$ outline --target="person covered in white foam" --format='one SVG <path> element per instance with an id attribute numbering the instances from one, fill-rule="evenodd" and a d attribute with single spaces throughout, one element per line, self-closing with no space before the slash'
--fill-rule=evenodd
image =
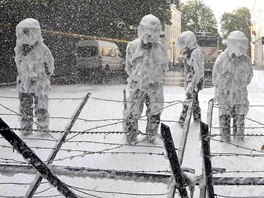
<path id="1" fill-rule="evenodd" d="M 21 21 L 16 27 L 16 35 L 15 60 L 17 68 L 18 73 L 17 80 L 17 87 L 19 94 L 20 103 L 21 125 L 23 135 L 28 135 L 32 133 L 33 125 L 34 121 L 33 116 L 33 109 L 36 117 L 36 124 L 38 129 L 43 132 L 49 130 L 48 98 L 50 87 L 50 78 L 54 71 L 54 60 L 52 55 L 50 51 L 47 46 L 43 43 L 43 39 L 41 34 L 41 30 L 39 22 L 35 19 L 31 18 L 28 18 Z"/>
<path id="2" fill-rule="evenodd" d="M 164 45 L 160 41 L 160 36 L 162 28 L 159 18 L 150 14 L 145 16 L 144 16 L 140 22 L 138 29 L 138 38 L 129 43 L 128 44 L 126 52 L 126 66 L 125 68 L 129 76 L 128 78 L 129 94 L 127 108 L 124 113 L 125 119 L 125 129 L 127 133 L 127 142 L 130 144 L 137 144 L 138 124 L 138 120 L 140 119 L 144 104 L 146 105 L 147 109 L 146 113 L 147 117 L 146 135 L 145 139 L 150 143 L 154 143 L 156 138 L 160 121 L 160 117 L 164 103 L 163 86 L 163 79 L 165 72 L 169 70 L 167 52 Z"/>
<path id="3" fill-rule="evenodd" d="M 221 130 L 221 134 L 222 140 L 227 141 L 231 141 L 231 135 L 230 126 L 231 118 L 233 118 L 233 131 L 234 139 L 238 141 L 244 141 L 245 116 L 247 115 L 249 108 L 247 85 L 250 83 L 253 76 L 253 67 L 251 63 L 250 59 L 247 54 L 248 48 L 248 40 L 244 33 L 240 31 L 233 31 L 227 38 L 227 47 L 225 51 L 220 54 L 215 63 L 213 70 L 213 75 L 212 77 L 215 88 L 215 98 L 219 106 L 219 119 Z"/>
<path id="4" fill-rule="evenodd" d="M 187 100 L 192 99 L 193 101 L 193 117 L 195 121 L 200 121 L 201 119 L 201 111 L 199 103 L 198 95 L 199 91 L 203 89 L 204 75 L 204 55 L 200 47 L 198 46 L 197 41 L 195 34 L 191 31 L 186 31 L 181 33 L 178 39 L 178 43 L 180 48 L 185 51 L 184 52 L 185 56 L 184 69 L 184 75 L 185 79 L 184 84 L 186 97 L 185 99 Z M 179 122 L 182 127 L 184 124 L 189 106 L 188 105 L 184 103 L 182 111 L 180 115 Z"/>

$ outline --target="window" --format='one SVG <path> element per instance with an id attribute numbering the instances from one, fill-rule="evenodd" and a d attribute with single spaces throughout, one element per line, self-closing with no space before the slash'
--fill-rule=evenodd
<path id="1" fill-rule="evenodd" d="M 207 37 L 199 38 L 198 36 L 197 41 L 199 46 L 204 47 L 217 47 L 218 45 L 218 38 L 213 38 Z"/>
<path id="2" fill-rule="evenodd" d="M 98 55 L 98 51 L 96 47 L 94 46 L 86 46 L 82 47 L 78 47 L 77 50 L 77 56 L 80 57 L 92 57 Z"/>
<path id="3" fill-rule="evenodd" d="M 111 47 L 102 47 L 101 51 L 101 55 L 104 56 L 116 57 L 117 56 L 119 52 L 118 53 L 118 49 Z"/>

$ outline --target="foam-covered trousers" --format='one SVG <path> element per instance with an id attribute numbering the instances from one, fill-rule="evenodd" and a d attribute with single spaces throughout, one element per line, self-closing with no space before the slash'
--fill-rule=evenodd
<path id="1" fill-rule="evenodd" d="M 234 140 L 241 141 L 245 140 L 244 139 L 245 121 L 245 115 L 243 114 L 239 114 L 237 111 L 237 106 L 236 105 L 232 106 L 224 107 L 227 109 L 224 111 L 219 110 L 219 118 L 220 130 L 221 140 L 229 142 L 230 140 L 231 142 L 231 118 L 233 118 L 233 132 Z M 221 106 L 218 107 L 221 108 Z"/>
<path id="2" fill-rule="evenodd" d="M 36 94 L 32 93 L 21 93 L 20 91 L 19 96 L 20 102 L 20 106 L 19 108 L 21 116 L 21 120 L 20 124 L 21 124 L 22 133 L 25 135 L 32 133 L 33 125 L 35 123 L 37 127 L 37 129 L 43 131 L 48 130 L 49 126 L 49 122 L 48 103 L 48 96 L 36 96 Z M 33 110 L 36 118 L 36 121 L 34 122 L 34 117 L 33 112 Z"/>
<path id="3" fill-rule="evenodd" d="M 188 100 L 192 99 L 193 101 L 193 117 L 195 121 L 200 121 L 201 119 L 201 110 L 199 105 L 198 94 L 199 90 L 197 91 L 195 91 L 195 90 L 191 93 L 186 94 L 186 100 Z M 183 105 L 182 112 L 181 112 L 179 120 L 180 124 L 183 124 L 185 121 L 189 107 L 187 104 L 183 103 Z"/>
<path id="4" fill-rule="evenodd" d="M 127 142 L 130 144 L 134 144 L 137 142 L 138 128 L 138 121 L 141 117 L 141 114 L 143 110 L 144 104 L 145 104 L 147 108 L 146 110 L 147 120 L 146 131 L 146 135 L 145 139 L 150 143 L 154 143 L 157 134 L 160 121 L 160 116 L 164 101 L 163 94 L 163 88 L 161 84 L 157 83 L 153 83 L 148 85 L 147 89 L 139 89 L 135 83 L 130 90 L 129 96 L 127 100 L 127 108 L 124 113 L 125 125 L 125 130 L 127 133 Z"/>

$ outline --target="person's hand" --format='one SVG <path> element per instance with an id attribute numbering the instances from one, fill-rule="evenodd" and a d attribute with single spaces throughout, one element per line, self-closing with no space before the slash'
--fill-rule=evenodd
<path id="1" fill-rule="evenodd" d="M 193 86 L 188 85 L 187 89 L 186 90 L 186 94 L 191 94 L 193 91 Z"/>

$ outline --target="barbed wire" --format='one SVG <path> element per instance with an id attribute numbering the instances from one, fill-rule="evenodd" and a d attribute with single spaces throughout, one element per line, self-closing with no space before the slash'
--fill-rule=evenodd
<path id="1" fill-rule="evenodd" d="M 0 102 L 0 106 L 1 106 L 6 109 L 20 116 L 21 118 L 22 115 L 13 110 L 9 108 L 4 105 L 3 106 Z M 56 140 L 57 139 L 53 137 L 48 131 L 48 130 L 43 131 L 43 130 L 40 131 L 44 132 L 49 135 L 52 139 Z M 39 125 L 39 124 L 34 121 L 31 121 L 38 126 L 42 127 Z"/>
<path id="2" fill-rule="evenodd" d="M 111 102 L 120 103 L 124 103 L 124 101 L 122 100 L 110 99 L 95 97 L 89 97 L 89 99 L 97 100 L 100 101 Z M 79 100 L 84 99 L 81 97 L 49 97 L 48 100 Z M 167 101 L 153 102 L 151 103 L 165 104 L 169 104 L 177 102 L 181 104 L 185 102 L 184 101 L 178 100 L 173 100 L 171 101 Z M 19 99 L 19 97 L 15 96 L 0 96 L 0 100 L 1 98 L 4 99 Z M 133 100 L 129 101 L 125 101 L 128 103 L 133 103 L 131 102 L 136 103 L 134 102 L 139 103 L 141 103 L 136 100 Z M 26 99 L 27 101 L 27 98 Z"/>
<path id="3" fill-rule="evenodd" d="M 261 125 L 264 126 L 264 123 L 257 121 L 248 117 L 245 117 L 245 119 L 249 120 L 256 123 Z"/>
<path id="4" fill-rule="evenodd" d="M 116 121 L 124 121 L 124 118 L 113 118 L 97 119 L 90 119 L 78 118 L 76 119 L 81 121 L 88 122 L 99 122 Z M 47 118 L 54 119 L 62 119 L 69 120 L 72 118 L 68 117 L 62 117 L 56 116 L 58 117 L 50 116 Z M 16 114 L 1 113 L 0 114 L 0 115 L 11 116 L 21 116 Z M 178 121 L 172 120 L 165 120 L 161 119 L 160 121 L 163 122 L 167 122 L 178 123 Z M 139 119 L 139 121 L 147 121 L 147 119 Z M 31 116 L 35 118 L 39 117 L 41 116 L 39 116 L 33 115 L 35 116 Z"/>
<path id="5" fill-rule="evenodd" d="M 142 154 L 148 155 L 164 155 L 164 153 L 140 152 L 104 152 L 107 151 L 117 149 L 123 147 L 123 145 L 119 145 L 113 148 L 104 149 L 100 151 L 89 151 L 85 150 L 71 149 L 64 149 L 62 148 L 57 150 L 61 151 L 64 151 L 69 153 L 70 152 L 82 152 L 83 154 L 78 155 L 74 156 L 66 157 L 68 160 L 68 158 L 72 159 L 76 157 L 84 157 L 85 155 L 92 154 L 112 154 L 110 155 L 117 154 Z M 31 148 L 33 149 L 46 150 L 56 150 L 58 149 L 51 147 L 36 147 L 32 146 Z M 22 162 L 17 160 L 2 158 L 0 156 L 0 159 L 4 160 L 8 160 L 16 162 Z M 13 151 L 13 147 L 11 146 L 0 145 L 0 147 L 5 148 L 12 149 Z"/>
<path id="6" fill-rule="evenodd" d="M 25 186 L 26 185 L 30 185 L 30 183 L 25 183 L 11 182 L 0 182 L 0 185 L 21 185 Z"/>
<path id="7" fill-rule="evenodd" d="M 148 193 L 134 193 L 124 192 L 110 191 L 98 190 L 94 190 L 86 188 L 82 188 L 70 185 L 66 185 L 70 188 L 74 189 L 78 189 L 86 191 L 99 193 L 110 194 L 128 195 L 135 196 L 164 196 L 169 194 L 167 193 L 150 193 L 152 194 Z"/>
<path id="8" fill-rule="evenodd" d="M 64 151 L 69 153 L 70 152 L 82 152 L 88 155 L 89 154 L 105 154 L 105 152 L 99 151 L 82 150 L 78 149 L 62 149 L 64 148 L 59 149 L 51 147 L 43 147 L 31 146 L 30 148 L 38 150 L 55 150 Z M 11 146 L 0 145 L 0 147 L 5 148 L 7 148 L 12 150 L 15 149 Z M 132 153 L 130 154 L 135 154 L 135 152 L 120 152 L 116 153 L 115 151 L 115 154 L 127 154 Z M 163 155 L 163 153 L 151 153 L 151 152 L 147 154 L 152 155 L 159 155 L 157 154 Z M 119 144 L 118 147 L 128 146 L 126 144 Z M 141 152 L 140 152 L 140 153 L 144 154 Z M 148 153 L 146 152 L 145 152 L 146 154 Z"/>
<path id="9" fill-rule="evenodd" d="M 35 138 L 25 137 L 23 137 L 23 140 L 32 140 L 36 141 L 34 140 L 39 141 L 44 141 L 57 142 L 57 141 L 53 139 L 42 138 L 38 137 L 40 138 L 33 137 Z M 4 137 L 0 136 L 0 139 L 6 139 Z M 2 130 L 1 128 L 0 130 Z"/>
<path id="10" fill-rule="evenodd" d="M 77 144 L 81 143 L 94 144 L 111 145 L 115 145 L 114 146 L 120 145 L 130 147 L 134 147 L 141 148 L 139 147 L 146 148 L 157 148 L 164 149 L 164 147 L 163 146 L 153 145 L 138 145 L 140 144 L 133 145 L 121 143 L 107 142 L 94 141 L 86 140 L 80 140 L 76 141 L 69 141 L 66 143 L 79 143 Z M 56 141 L 52 139 L 42 138 L 23 138 L 23 140 L 34 140 L 45 141 L 49 141 L 56 142 Z M 14 148 L 10 146 L 0 145 L 0 147 L 4 147 L 2 146 L 9 148 Z M 0 139 L 4 139 L 4 138 L 0 136 Z M 174 149 L 177 150 L 177 148 Z M 30 147 L 33 148 L 35 147 Z M 38 146 L 37 148 L 39 148 Z"/>
<path id="11" fill-rule="evenodd" d="M 164 147 L 163 146 L 153 145 L 140 145 L 136 144 L 136 145 L 118 143 L 108 142 L 93 141 L 85 140 L 82 141 L 82 140 L 78 141 L 69 141 L 66 143 L 87 143 L 96 144 L 111 145 L 119 145 L 131 147 L 138 147 L 153 148 L 159 148 L 164 149 Z M 176 148 L 175 148 L 176 150 L 178 149 Z"/>
<path id="12" fill-rule="evenodd" d="M 70 134 L 82 134 L 80 135 L 89 134 L 126 134 L 129 132 L 119 131 L 84 131 L 86 132 L 82 131 L 69 131 Z M 9 130 L 7 129 L 22 131 L 27 129 L 18 128 L 16 127 L 12 127 L 10 128 L 0 128 L 0 130 Z M 48 130 L 49 133 L 65 133 L 65 131 L 63 130 Z M 38 132 L 43 130 L 37 129 L 32 129 L 32 132 Z M 150 135 L 149 134 L 141 133 L 143 132 L 138 131 L 138 134 L 146 135 Z"/>
<path id="13" fill-rule="evenodd" d="M 263 171 L 255 171 L 257 170 L 253 171 L 249 171 L 243 170 L 237 171 L 239 170 L 233 170 L 235 171 L 230 171 L 218 172 L 214 174 L 218 174 L 233 173 L 264 173 L 264 169 Z"/>
<path id="14" fill-rule="evenodd" d="M 89 154 L 102 154 L 106 152 L 107 151 L 113 150 L 116 149 L 123 147 L 121 146 L 116 146 L 116 147 L 105 149 L 98 151 L 94 151 L 93 153 L 89 152 L 83 152 L 83 154 L 74 155 L 62 158 L 54 159 L 54 161 L 62 161 L 68 159 L 72 160 L 73 159 L 79 157 L 83 157 Z"/>
<path id="15" fill-rule="evenodd" d="M 48 100 L 81 100 L 84 98 L 80 97 L 64 97 L 66 98 L 62 97 L 58 98 L 54 97 L 49 97 Z M 0 100 L 1 98 L 4 99 L 19 99 L 19 97 L 17 96 L 0 96 Z M 25 98 L 22 100 L 30 100 L 29 98 Z"/>
<path id="16" fill-rule="evenodd" d="M 83 132 L 87 132 L 88 131 L 97 129 L 106 127 L 111 126 L 118 124 L 121 124 L 125 122 L 127 120 L 123 120 L 121 121 L 112 123 L 99 126 L 90 128 L 83 131 Z M 175 105 L 179 103 L 173 103 L 171 104 L 166 106 L 162 108 L 157 111 L 153 112 L 152 113 L 147 115 L 148 114 L 146 114 L 142 116 L 138 118 L 140 119 L 146 117 L 150 115 L 154 115 L 154 114 L 163 110 L 170 107 Z M 68 141 L 78 136 L 80 134 L 77 134 L 67 139 L 66 141 Z M 138 132 L 143 135 L 148 135 L 147 133 L 143 134 L 142 132 Z"/>
<path id="17" fill-rule="evenodd" d="M 37 198 L 51 198 L 56 197 L 60 197 L 62 196 L 57 194 L 55 195 L 51 195 L 43 196 L 45 195 L 41 196 L 34 196 L 34 198 L 36 197 Z M 0 195 L 0 198 L 24 198 L 24 196 L 12 196 L 4 195 Z"/>
<path id="18" fill-rule="evenodd" d="M 227 108 L 223 108 L 223 107 L 227 107 L 240 106 L 244 106 L 247 104 L 240 104 L 226 105 L 221 105 L 217 103 L 214 103 L 214 107 L 219 108 L 226 109 L 227 111 Z M 264 105 L 260 104 L 252 104 L 250 105 L 249 103 L 248 107 L 264 107 Z"/>
<path id="19" fill-rule="evenodd" d="M 20 162 L 16 161 L 18 162 L 10 161 L 2 161 L 0 160 L 1 165 L 2 164 L 11 165 L 17 164 L 15 165 L 28 165 L 28 163 L 26 162 Z"/>
<path id="20" fill-rule="evenodd" d="M 247 134 L 230 134 L 230 136 L 235 136 L 240 137 L 241 135 L 241 137 L 245 136 L 252 137 L 263 137 L 264 135 L 264 134 L 256 134 L 250 133 L 252 134 L 249 133 L 245 133 Z M 226 135 L 220 134 L 212 134 L 208 136 L 213 137 L 218 137 L 216 136 L 220 137 L 224 137 Z"/>
<path id="21" fill-rule="evenodd" d="M 216 141 L 221 143 L 225 143 L 236 147 L 239 148 L 241 148 L 249 151 L 254 152 L 264 153 L 263 151 L 258 150 L 254 149 L 239 145 L 240 144 L 236 144 L 222 140 L 218 140 L 213 138 L 211 138 L 211 140 Z"/>
<path id="22" fill-rule="evenodd" d="M 264 198 L 264 196 L 255 196 L 249 195 L 251 196 L 247 196 L 241 197 L 242 196 L 236 197 L 239 198 Z M 231 196 L 223 195 L 215 194 L 215 197 L 218 198 L 216 197 L 229 198 L 236 198 L 235 196 Z"/>
<path id="23" fill-rule="evenodd" d="M 73 159 L 79 157 L 85 157 L 87 155 L 92 154 L 100 154 L 105 155 L 103 154 L 118 155 L 147 155 L 151 156 L 155 155 L 158 156 L 162 156 L 166 155 L 162 152 L 163 153 L 153 152 L 108 152 L 108 151 L 120 148 L 123 146 L 115 146 L 117 147 L 106 149 L 105 149 L 98 151 L 85 151 L 81 154 L 68 156 L 66 157 L 56 159 L 53 161 L 62 161 L 68 159 L 72 160 Z"/>
<path id="24" fill-rule="evenodd" d="M 73 189 L 78 192 L 82 193 L 86 195 L 88 195 L 92 197 L 100 198 L 104 198 L 103 197 L 91 194 L 91 193 L 84 192 L 83 190 L 80 190 L 80 188 L 72 187 L 74 186 L 66 185 L 70 188 Z M 78 197 L 80 197 L 79 195 Z"/>
<path id="25" fill-rule="evenodd" d="M 247 126 L 243 127 L 235 127 L 239 129 L 241 128 L 248 129 L 263 129 L 264 127 L 264 126 L 262 127 L 257 127 L 253 126 L 255 127 L 250 126 Z M 210 127 L 213 129 L 222 129 L 227 127 L 215 126 Z M 232 128 L 233 128 L 233 126 L 229 127 Z"/>
<path id="26" fill-rule="evenodd" d="M 27 164 L 27 162 L 17 160 L 10 158 L 4 158 L 0 157 L 0 159 L 4 161 L 5 162 L 11 161 L 8 163 L 12 162 L 11 163 L 17 162 L 15 163 L 23 164 Z"/>
<path id="27" fill-rule="evenodd" d="M 233 156 L 237 157 L 241 156 L 246 157 L 254 157 L 252 158 L 257 157 L 264 157 L 264 154 L 255 154 L 239 153 L 211 153 L 210 156 L 213 157 L 228 157 Z"/>
<path id="28" fill-rule="evenodd" d="M 258 121 L 248 117 L 249 116 L 245 117 L 245 119 L 246 119 L 259 124 L 263 126 L 264 126 L 264 123 Z M 213 106 L 219 109 L 230 111 L 232 111 L 228 108 L 227 110 L 227 108 L 223 108 L 219 106 L 215 106 L 215 105 Z M 225 106 L 224 104 L 223 106 Z M 263 106 L 264 108 L 264 105 Z"/>
<path id="29" fill-rule="evenodd" d="M 47 187 L 47 188 L 40 191 L 35 192 L 34 194 L 37 195 L 48 191 L 52 188 L 51 187 Z"/>
<path id="30" fill-rule="evenodd" d="M 32 183 L 24 182 L 0 182 L 0 185 L 29 185 Z M 46 184 L 50 182 L 48 182 L 44 181 L 46 182 L 41 182 L 41 184 Z"/>

